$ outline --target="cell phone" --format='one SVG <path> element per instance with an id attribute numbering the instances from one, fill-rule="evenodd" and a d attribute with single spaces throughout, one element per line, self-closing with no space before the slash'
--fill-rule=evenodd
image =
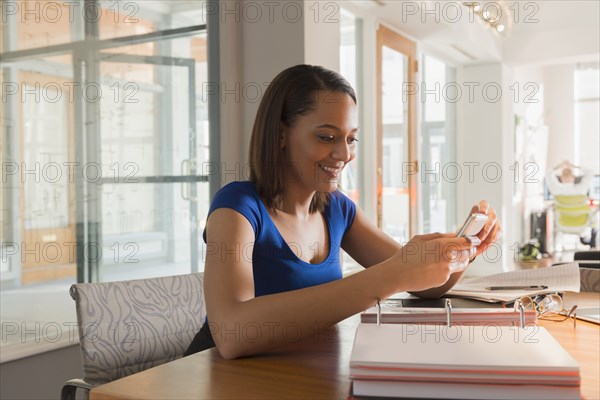
<path id="1" fill-rule="evenodd" d="M 456 232 L 457 236 L 462 237 L 466 237 L 473 241 L 472 238 L 476 236 L 483 228 L 488 220 L 488 216 L 486 214 L 476 213 L 471 213 L 467 218 L 463 225 Z"/>

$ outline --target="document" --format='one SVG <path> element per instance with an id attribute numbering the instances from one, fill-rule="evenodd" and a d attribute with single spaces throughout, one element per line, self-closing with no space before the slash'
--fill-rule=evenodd
<path id="1" fill-rule="evenodd" d="M 470 298 L 492 302 L 511 302 L 521 297 L 547 293 L 553 293 L 565 291 L 580 292 L 580 271 L 577 263 L 569 263 L 550 267 L 514 271 L 479 277 L 465 277 L 450 291 L 446 295 L 450 297 L 459 297 Z M 522 288 L 513 290 L 490 290 L 491 287 L 517 287 Z M 532 289 L 524 289 L 530 286 L 539 287 Z"/>

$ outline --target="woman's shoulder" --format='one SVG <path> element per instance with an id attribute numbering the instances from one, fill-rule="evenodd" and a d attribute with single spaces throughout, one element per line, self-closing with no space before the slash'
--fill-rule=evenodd
<path id="1" fill-rule="evenodd" d="M 260 201 L 253 182 L 247 181 L 237 181 L 226 184 L 218 191 L 212 201 L 208 215 L 220 208 L 228 208 L 238 212 L 250 222 L 256 235 L 260 235 L 263 217 L 263 213 L 260 205 Z"/>
<path id="2" fill-rule="evenodd" d="M 234 181 L 223 186 L 216 194 L 213 200 L 213 203 L 217 201 L 255 201 L 258 197 L 254 183 L 250 181 Z"/>
<path id="3" fill-rule="evenodd" d="M 213 211 L 219 208 L 231 208 L 247 216 L 252 213 L 257 218 L 262 214 L 261 201 L 256 190 L 254 183 L 249 181 L 235 181 L 227 184 L 218 191 L 214 197 L 211 203 L 209 214 Z"/>
<path id="4" fill-rule="evenodd" d="M 332 206 L 336 206 L 349 207 L 354 206 L 354 202 L 345 194 L 338 189 L 330 194 L 330 203 Z"/>
<path id="5" fill-rule="evenodd" d="M 351 225 L 354 219 L 356 211 L 356 206 L 354 202 L 347 196 L 339 190 L 337 190 L 331 193 L 329 202 L 328 206 L 329 210 L 329 214 L 334 218 L 339 218 L 345 220 L 347 227 Z"/>

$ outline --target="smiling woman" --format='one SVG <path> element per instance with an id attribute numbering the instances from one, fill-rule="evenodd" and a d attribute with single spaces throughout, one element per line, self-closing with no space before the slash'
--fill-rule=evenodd
<path id="1" fill-rule="evenodd" d="M 468 240 L 455 235 L 437 233 L 415 237 L 404 248 L 372 224 L 361 210 L 339 190 L 338 182 L 343 168 L 355 158 L 358 127 L 355 92 L 345 79 L 336 73 L 317 66 L 299 65 L 281 72 L 269 86 L 260 104 L 253 130 L 250 147 L 251 181 L 229 183 L 217 193 L 210 207 L 204 236 L 207 246 L 205 269 L 205 294 L 208 318 L 185 354 L 190 354 L 216 345 L 223 358 L 234 358 L 269 350 L 291 341 L 299 340 L 365 309 L 397 292 L 429 290 L 426 295 L 442 294 L 457 278 L 449 266 L 459 258 L 466 263 L 470 248 Z M 366 270 L 342 279 L 339 251 L 341 247 Z M 480 234 L 484 247 L 494 240 L 499 230 L 493 209 L 489 209 L 490 222 Z M 487 202 L 473 211 L 488 212 Z"/>
<path id="2" fill-rule="evenodd" d="M 311 199 L 310 211 L 322 211 L 329 197 L 328 193 L 337 188 L 338 172 L 355 157 L 355 147 L 357 128 L 356 96 L 353 89 L 343 77 L 336 73 L 316 66 L 298 65 L 282 72 L 276 77 L 267 90 L 258 110 L 250 145 L 251 181 L 255 182 L 259 193 L 269 207 L 281 208 L 287 182 L 302 183 L 307 189 L 318 182 L 337 185 L 326 190 L 322 186 Z M 274 115 L 281 115 L 280 119 L 273 118 Z"/>

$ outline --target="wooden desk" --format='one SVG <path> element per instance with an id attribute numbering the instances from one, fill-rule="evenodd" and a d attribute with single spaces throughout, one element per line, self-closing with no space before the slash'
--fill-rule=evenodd
<path id="1" fill-rule="evenodd" d="M 275 399 L 346 399 L 349 391 L 349 361 L 355 330 L 359 320 L 357 315 L 340 323 L 330 330 L 316 334 L 311 339 L 290 345 L 285 348 L 270 354 L 229 361 L 222 359 L 214 348 L 121 379 L 98 387 L 91 391 L 91 399 Z M 551 322 L 545 321 L 540 324 L 546 327 L 580 364 L 582 381 L 581 392 L 586 399 L 600 399 L 600 326 L 578 320 L 576 331 L 570 322 Z M 598 294 L 593 294 L 582 301 L 588 304 L 598 304 Z M 578 300 L 578 295 L 565 298 L 566 303 Z"/>

